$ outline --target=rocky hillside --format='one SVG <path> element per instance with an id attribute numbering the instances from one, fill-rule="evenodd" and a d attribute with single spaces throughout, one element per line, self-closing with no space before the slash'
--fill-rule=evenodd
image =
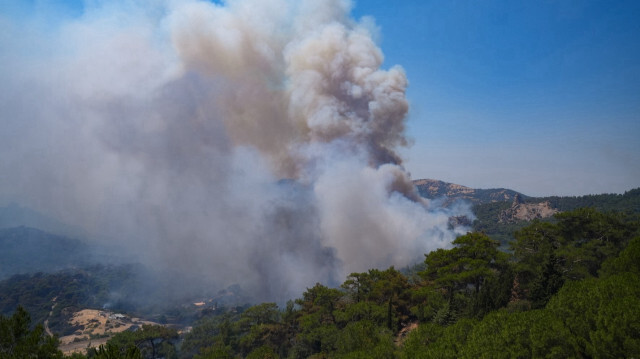
<path id="1" fill-rule="evenodd" d="M 520 221 L 531 221 L 535 219 L 542 219 L 550 217 L 559 212 L 558 210 L 552 207 L 549 201 L 533 203 L 524 203 L 520 196 L 516 195 L 510 208 L 504 210 L 499 213 L 498 220 L 501 223 L 514 223 Z"/>
<path id="2" fill-rule="evenodd" d="M 501 188 L 495 189 L 475 189 L 464 186 L 431 179 L 421 179 L 414 182 L 421 196 L 428 199 L 434 199 L 445 198 L 444 205 L 448 205 L 460 200 L 471 202 L 473 212 L 476 217 L 471 226 L 472 230 L 485 233 L 494 239 L 500 241 L 505 249 L 513 238 L 514 233 L 536 219 L 544 220 L 550 218 L 558 212 L 570 211 L 578 208 L 589 207 L 604 212 L 612 211 L 633 214 L 640 214 L 640 188 L 633 189 L 621 194 L 603 194 L 567 197 L 529 197 L 515 191 Z M 454 224 L 459 222 L 461 218 L 453 218 Z"/>
<path id="3" fill-rule="evenodd" d="M 518 192 L 511 190 L 502 188 L 492 189 L 476 189 L 456 184 L 444 182 L 439 180 L 427 179 L 414 180 L 414 182 L 420 195 L 425 198 L 429 199 L 446 198 L 449 203 L 459 199 L 468 201 L 474 204 L 490 203 L 508 201 L 513 201 L 516 196 L 523 198 L 529 198 Z"/>

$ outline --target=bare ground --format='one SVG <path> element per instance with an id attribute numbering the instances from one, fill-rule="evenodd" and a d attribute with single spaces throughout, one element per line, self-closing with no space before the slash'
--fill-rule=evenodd
<path id="1" fill-rule="evenodd" d="M 74 334 L 66 336 L 60 338 L 60 349 L 64 354 L 68 355 L 75 352 L 81 353 L 85 353 L 88 348 L 95 348 L 105 343 L 114 335 L 120 332 L 127 330 L 135 325 L 140 326 L 147 324 L 158 325 L 156 323 L 126 316 L 116 314 L 111 312 L 91 309 L 85 309 L 75 313 L 73 317 L 70 321 L 71 324 L 81 326 L 85 329 L 76 331 Z"/>

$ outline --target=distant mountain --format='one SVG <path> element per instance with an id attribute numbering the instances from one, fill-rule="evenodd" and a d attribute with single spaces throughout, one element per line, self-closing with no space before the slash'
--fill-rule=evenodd
<path id="1" fill-rule="evenodd" d="M 549 210 L 568 211 L 583 207 L 590 207 L 602 211 L 615 211 L 640 214 L 640 188 L 632 189 L 622 194 L 596 194 L 581 196 L 565 196 L 531 197 L 513 190 L 501 188 L 491 189 L 477 189 L 433 179 L 421 179 L 413 181 L 419 193 L 423 198 L 432 199 L 438 199 L 445 198 L 445 205 L 460 200 L 470 201 L 475 207 L 486 208 L 500 208 L 503 212 L 512 207 L 516 219 L 527 219 L 544 218 L 553 214 Z M 541 214 L 540 216 L 525 214 L 527 210 Z M 510 219 L 503 216 L 501 221 L 506 222 Z"/>
<path id="2" fill-rule="evenodd" d="M 52 234 L 33 228 L 21 226 L 19 227 L 0 229 L 0 279 L 6 278 L 12 275 L 39 272 L 50 272 L 72 267 L 90 264 L 94 261 L 96 255 L 90 246 L 78 240 Z"/>
<path id="3" fill-rule="evenodd" d="M 109 263 L 114 264 L 127 262 L 127 256 L 118 253 L 116 248 L 112 248 L 64 236 L 53 234 L 34 228 L 21 226 L 17 227 L 0 229 L 0 280 L 4 279 L 16 274 L 23 274 L 41 272 L 50 273 L 65 269 L 82 267 L 92 265 Z"/>
<path id="4" fill-rule="evenodd" d="M 12 202 L 11 204 L 0 208 L 0 228 L 10 228 L 23 226 L 26 227 L 36 228 L 47 232 L 70 237 L 85 237 L 86 233 L 80 229 L 61 222 L 39 212 Z"/>
<path id="5" fill-rule="evenodd" d="M 428 199 L 447 198 L 446 203 L 450 203 L 456 200 L 465 200 L 475 204 L 509 201 L 513 201 L 516 196 L 525 199 L 529 197 L 513 190 L 501 188 L 493 189 L 476 189 L 456 184 L 444 182 L 439 180 L 429 179 L 421 179 L 413 181 L 418 190 L 419 194 L 423 197 Z"/>

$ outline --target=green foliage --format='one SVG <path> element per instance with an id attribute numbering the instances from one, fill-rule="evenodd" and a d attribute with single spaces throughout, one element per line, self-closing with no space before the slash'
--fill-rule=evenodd
<path id="1" fill-rule="evenodd" d="M 363 321 L 351 322 L 344 328 L 340 331 L 336 346 L 335 358 L 393 358 L 395 350 L 392 334 L 388 329 L 377 325 L 367 320 L 361 320 Z"/>
<path id="2" fill-rule="evenodd" d="M 551 205 L 561 211 L 572 211 L 581 208 L 592 208 L 598 211 L 603 212 L 617 211 L 617 212 L 633 214 L 640 214 L 640 188 L 636 188 L 625 192 L 624 194 L 605 194 L 568 197 L 558 197 L 558 196 L 539 198 L 538 201 L 549 201 Z"/>
<path id="3" fill-rule="evenodd" d="M 574 356 L 571 343 L 571 335 L 552 314 L 545 311 L 533 311 L 510 313 L 503 310 L 489 314 L 475 326 L 459 351 L 459 356 L 465 358 L 489 357 L 496 358 L 531 357 L 547 356 L 561 358 Z"/>
<path id="4" fill-rule="evenodd" d="M 527 242 L 522 242 L 524 267 L 516 262 L 515 268 L 533 267 L 535 263 L 525 256 L 534 256 L 547 251 L 545 262 L 538 265 L 540 269 L 531 289 L 534 305 L 542 309 L 529 310 L 522 299 L 515 300 L 508 308 L 490 312 L 479 321 L 463 319 L 444 327 L 435 323 L 423 323 L 408 336 L 400 353 L 400 358 L 479 358 L 546 357 L 555 358 L 578 357 L 638 357 L 640 352 L 640 296 L 640 274 L 638 270 L 640 255 L 640 237 L 636 237 L 617 257 L 609 257 L 602 266 L 601 279 L 592 276 L 579 280 L 562 279 L 556 254 L 563 253 L 562 247 L 578 247 L 577 242 L 584 244 L 592 240 L 611 241 L 617 247 L 627 242 L 622 238 L 637 231 L 633 221 L 623 221 L 621 225 L 611 218 L 587 209 L 567 214 L 555 225 L 537 223 L 525 230 Z M 614 228 L 623 228 L 622 233 Z"/>
<path id="5" fill-rule="evenodd" d="M 422 273 L 425 279 L 433 281 L 442 288 L 446 289 L 452 297 L 454 291 L 462 290 L 471 285 L 478 294 L 484 280 L 495 275 L 495 267 L 507 258 L 505 254 L 497 250 L 499 243 L 492 240 L 487 236 L 481 233 L 470 233 L 457 238 L 453 243 L 455 247 L 449 250 L 439 249 L 426 255 L 426 270 Z"/>
<path id="6" fill-rule="evenodd" d="M 274 303 L 264 303 L 262 304 L 256 305 L 249 308 L 242 313 L 241 318 L 238 322 L 239 326 L 246 330 L 252 326 L 271 324 L 278 322 L 280 318 L 280 313 L 276 304 Z"/>
<path id="7" fill-rule="evenodd" d="M 119 348 L 123 353 L 132 349 L 130 348 L 137 348 L 143 358 L 165 358 L 169 359 L 173 358 L 177 358 L 177 351 L 172 342 L 178 338 L 178 332 L 174 329 L 162 326 L 145 324 L 139 330 L 133 331 L 126 331 L 116 334 L 106 343 L 115 348 Z"/>
<path id="8" fill-rule="evenodd" d="M 357 320 L 367 318 L 372 320 L 378 325 L 383 325 L 380 321 L 382 312 L 381 308 L 386 308 L 385 323 L 386 327 L 393 331 L 397 331 L 402 324 L 408 320 L 411 316 L 410 294 L 408 290 L 410 286 L 407 279 L 403 274 L 392 267 L 384 271 L 373 269 L 366 273 L 352 273 L 342 287 L 347 289 L 347 298 L 358 303 L 366 302 L 369 310 L 368 315 L 355 318 Z M 355 280 L 359 287 L 359 293 L 354 293 L 350 288 L 349 283 L 354 281 Z"/>
<path id="9" fill-rule="evenodd" d="M 342 292 L 336 289 L 329 288 L 318 283 L 313 287 L 304 292 L 301 299 L 296 300 L 296 304 L 301 308 L 297 319 L 298 327 L 298 333 L 295 338 L 295 345 L 293 349 L 296 357 L 305 357 L 315 353 L 327 353 L 334 350 L 338 331 L 337 323 L 334 311 L 341 305 L 340 301 L 343 296 Z"/>
<path id="10" fill-rule="evenodd" d="M 110 343 L 105 344 L 107 345 L 102 345 L 95 349 L 89 350 L 87 358 L 92 359 L 144 359 L 139 349 L 133 345 L 122 348 L 117 345 Z"/>
<path id="11" fill-rule="evenodd" d="M 278 359 L 280 358 L 278 354 L 270 347 L 265 345 L 258 348 L 254 350 L 248 355 L 247 355 L 246 359 Z"/>
<path id="12" fill-rule="evenodd" d="M 542 308 L 553 294 L 559 290 L 565 280 L 576 280 L 597 276 L 602 263 L 608 258 L 615 257 L 627 243 L 629 239 L 637 235 L 640 228 L 637 217 L 614 213 L 601 213 L 589 208 L 584 208 L 569 212 L 560 213 L 555 216 L 556 223 L 551 223 L 536 221 L 516 233 L 516 240 L 511 244 L 515 262 L 516 277 L 518 281 L 521 299 L 530 299 L 535 308 Z"/>
<path id="13" fill-rule="evenodd" d="M 482 315 L 489 311 L 507 304 L 512 276 L 507 261 L 507 255 L 498 250 L 498 242 L 481 233 L 469 233 L 457 238 L 453 243 L 455 247 L 449 250 L 439 249 L 426 255 L 425 263 L 427 268 L 421 274 L 425 280 L 444 290 L 448 303 L 434 308 L 432 300 L 431 306 L 432 318 L 435 322 L 445 325 L 455 322 L 460 316 L 467 317 Z M 422 318 L 428 317 L 427 313 L 423 312 Z M 435 303 L 441 302 L 436 298 Z"/>
<path id="14" fill-rule="evenodd" d="M 457 358 L 459 353 L 466 342 L 475 325 L 477 324 L 477 321 L 472 319 L 461 319 L 454 324 L 443 329 L 441 336 L 427 348 L 428 350 L 422 355 L 419 357 L 432 357 Z"/>
<path id="15" fill-rule="evenodd" d="M 5 317 L 0 314 L 0 358 L 37 358 L 48 359 L 63 358 L 62 352 L 57 349 L 58 343 L 57 337 L 47 336 L 42 325 L 36 325 L 32 331 L 30 328 L 31 319 L 29 314 L 23 307 L 19 306 L 11 317 Z"/>
<path id="16" fill-rule="evenodd" d="M 410 290 L 412 307 L 410 309 L 413 316 L 420 322 L 424 322 L 432 320 L 438 311 L 443 307 L 448 304 L 442 292 L 432 286 L 416 286 Z"/>
<path id="17" fill-rule="evenodd" d="M 240 317 L 229 313 L 226 313 L 222 315 L 210 317 L 204 317 L 194 325 L 192 330 L 186 335 L 182 344 L 181 351 L 182 357 L 191 357 L 199 353 L 205 348 L 210 347 L 219 342 L 229 341 L 230 331 L 230 322 Z"/>
<path id="18" fill-rule="evenodd" d="M 202 350 L 200 355 L 195 355 L 193 359 L 234 359 L 232 348 L 219 342 L 214 345 L 210 347 L 206 348 Z"/>
<path id="19" fill-rule="evenodd" d="M 475 204 L 472 209 L 473 212 L 476 217 L 472 225 L 473 232 L 478 232 L 485 233 L 493 239 L 498 241 L 502 246 L 506 246 L 513 238 L 514 233 L 530 223 L 526 221 L 520 221 L 513 223 L 503 223 L 499 221 L 500 214 L 511 207 L 512 203 L 511 201 L 505 201 L 501 202 L 496 202 Z"/>
<path id="20" fill-rule="evenodd" d="M 596 276 L 601 264 L 605 259 L 616 255 L 630 239 L 638 233 L 637 220 L 635 224 L 633 219 L 617 213 L 601 213 L 589 208 L 584 208 L 569 212 L 560 213 L 555 216 L 558 221 L 557 230 L 563 241 L 564 246 L 559 248 L 559 255 L 564 257 L 567 263 L 566 268 L 568 272 L 566 276 L 570 279 L 578 279 Z"/>
<path id="21" fill-rule="evenodd" d="M 181 357 L 189 358 L 199 353 L 203 358 L 222 356 L 228 354 L 233 356 L 235 352 L 245 356 L 263 347 L 286 350 L 287 330 L 292 319 L 291 314 L 283 316 L 275 303 L 264 303 L 248 308 L 240 313 L 227 313 L 217 316 L 204 318 L 195 325 L 190 333 L 186 335 L 181 350 Z"/>
<path id="22" fill-rule="evenodd" d="M 511 265 L 507 261 L 503 261 L 495 265 L 497 275 L 485 278 L 479 293 L 474 299 L 473 304 L 472 313 L 478 317 L 482 317 L 489 312 L 504 307 L 510 302 L 513 292 L 515 273 Z"/>
<path id="23" fill-rule="evenodd" d="M 539 308 L 543 308 L 552 296 L 561 288 L 565 281 L 562 274 L 562 269 L 560 261 L 552 252 L 544 263 L 541 271 L 533 282 L 531 286 L 530 300 L 534 309 Z"/>
<path id="24" fill-rule="evenodd" d="M 629 272 L 640 275 L 640 237 L 635 237 L 620 254 L 618 257 L 613 257 L 604 262 L 601 269 L 601 275 L 606 276 L 624 272 Z"/>
<path id="25" fill-rule="evenodd" d="M 453 325 L 443 329 L 435 324 L 424 324 L 417 330 L 411 333 L 404 346 L 401 358 L 477 358 L 550 357 L 555 358 L 578 357 L 621 357 L 638 355 L 639 341 L 637 320 L 638 310 L 638 294 L 620 289 L 619 283 L 614 285 L 604 283 L 593 286 L 587 282 L 596 282 L 601 280 L 588 280 L 582 288 L 563 290 L 552 301 L 547 309 L 511 313 L 505 310 L 492 312 L 479 321 L 462 320 Z M 595 304 L 584 298 L 601 290 L 601 285 L 615 289 L 620 298 L 611 303 L 600 302 L 597 298 Z"/>
<path id="26" fill-rule="evenodd" d="M 581 281 L 567 283 L 558 294 L 548 303 L 547 310 L 565 326 L 575 337 L 577 350 L 581 355 L 591 357 L 638 357 L 640 353 L 640 300 L 640 278 L 636 273 L 626 272 L 599 279 L 594 278 Z"/>
<path id="27" fill-rule="evenodd" d="M 353 303 L 346 306 L 343 311 L 338 311 L 334 312 L 336 320 L 338 326 L 343 327 L 352 322 L 356 322 L 362 320 L 366 320 L 382 326 L 387 324 L 388 311 L 388 307 L 384 305 L 379 305 L 373 302 L 363 301 L 364 302 Z"/>
<path id="28" fill-rule="evenodd" d="M 525 203 L 534 203 L 549 202 L 551 207 L 563 212 L 576 210 L 582 208 L 591 208 L 600 212 L 607 212 L 616 211 L 620 213 L 640 215 L 640 187 L 626 192 L 623 194 L 611 194 L 591 195 L 575 197 L 556 197 L 526 198 Z M 474 231 L 485 233 L 495 240 L 499 241 L 502 247 L 506 248 L 508 243 L 514 239 L 514 233 L 529 225 L 531 222 L 524 221 L 520 221 L 512 223 L 505 223 L 499 222 L 499 216 L 501 212 L 511 207 L 511 201 L 504 201 L 500 202 L 482 202 L 474 205 L 473 210 L 476 217 L 472 227 Z"/>
<path id="29" fill-rule="evenodd" d="M 402 351 L 400 353 L 400 358 L 405 359 L 418 359 L 427 358 L 433 356 L 432 350 L 434 343 L 439 342 L 439 340 L 442 336 L 444 331 L 444 327 L 435 323 L 426 322 L 420 325 L 417 329 L 410 333 L 403 345 Z"/>
<path id="30" fill-rule="evenodd" d="M 547 258 L 563 244 L 554 224 L 539 221 L 535 221 L 530 225 L 515 233 L 516 240 L 511 243 L 511 249 L 516 260 L 516 268 L 518 275 L 520 281 L 528 282 L 534 279 L 540 271 L 541 266 Z"/>
<path id="31" fill-rule="evenodd" d="M 278 348 L 283 344 L 286 334 L 284 328 L 280 323 L 280 313 L 275 303 L 263 303 L 249 308 L 241 314 L 240 320 L 235 325 L 235 329 L 238 334 L 238 348 L 242 354 L 252 353 L 261 348 L 263 353 L 268 348 Z"/>

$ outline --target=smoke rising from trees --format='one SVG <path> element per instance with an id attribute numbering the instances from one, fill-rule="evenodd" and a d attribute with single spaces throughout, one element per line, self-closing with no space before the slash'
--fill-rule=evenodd
<path id="1" fill-rule="evenodd" d="M 0 97 L 2 130 L 0 134 L 0 199 L 16 201 L 86 229 L 97 238 L 117 243 L 140 255 L 143 262 L 184 274 L 174 288 L 181 288 L 188 277 L 196 285 L 240 283 L 261 299 L 291 298 L 316 282 L 339 283 L 350 272 L 391 265 L 402 266 L 422 259 L 422 253 L 449 245 L 456 232 L 448 227 L 449 211 L 432 206 L 417 195 L 395 149 L 409 144 L 404 132 L 409 105 L 404 95 L 408 82 L 401 67 L 382 69 L 383 55 L 374 40 L 375 26 L 371 19 L 352 20 L 349 1 L 230 0 L 222 4 L 201 1 L 131 2 L 107 2 L 86 8 L 83 15 L 51 24 L 38 21 L 37 17 L 18 20 L 1 18 Z"/>

